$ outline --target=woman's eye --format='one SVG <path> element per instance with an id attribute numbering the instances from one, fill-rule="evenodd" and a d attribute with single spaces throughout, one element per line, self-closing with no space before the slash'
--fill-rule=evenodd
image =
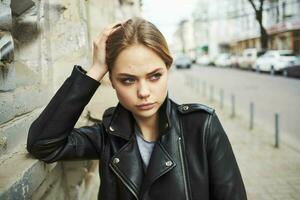
<path id="1" fill-rule="evenodd" d="M 127 79 L 123 79 L 121 80 L 123 84 L 129 85 L 134 83 L 135 80 L 132 78 L 125 78 Z"/>
<path id="2" fill-rule="evenodd" d="M 153 74 L 150 78 L 151 82 L 152 81 L 158 80 L 161 76 L 163 74 L 157 73 L 155 74 Z"/>

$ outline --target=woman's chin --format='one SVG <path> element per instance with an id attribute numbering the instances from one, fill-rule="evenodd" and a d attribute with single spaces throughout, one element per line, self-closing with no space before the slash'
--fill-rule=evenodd
<path id="1" fill-rule="evenodd" d="M 135 110 L 134 115 L 138 117 L 145 118 L 149 118 L 156 114 L 157 110 L 158 109 L 152 108 L 154 109 L 146 110 Z"/>

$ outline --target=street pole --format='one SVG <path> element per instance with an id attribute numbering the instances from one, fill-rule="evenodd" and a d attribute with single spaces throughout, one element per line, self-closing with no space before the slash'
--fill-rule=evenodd
<path id="1" fill-rule="evenodd" d="M 279 148 L 279 114 L 277 113 L 275 113 L 275 148 Z"/>
<path id="2" fill-rule="evenodd" d="M 231 118 L 234 118 L 235 116 L 235 96 L 233 93 L 231 96 L 231 109 L 232 107 L 231 114 Z"/>

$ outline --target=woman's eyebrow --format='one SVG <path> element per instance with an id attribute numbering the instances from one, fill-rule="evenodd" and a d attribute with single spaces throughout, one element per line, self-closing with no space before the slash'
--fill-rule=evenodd
<path id="1" fill-rule="evenodd" d="M 146 77 L 147 76 L 157 73 L 159 71 L 163 70 L 163 68 L 159 67 L 161 68 L 158 68 L 148 73 L 147 73 Z M 134 77 L 138 77 L 132 74 L 124 73 L 119 73 L 118 76 Z"/>

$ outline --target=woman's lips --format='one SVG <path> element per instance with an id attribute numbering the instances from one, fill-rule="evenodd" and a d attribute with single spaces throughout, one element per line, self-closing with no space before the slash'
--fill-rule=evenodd
<path id="1" fill-rule="evenodd" d="M 155 104 L 153 103 L 149 103 L 145 104 L 137 105 L 137 108 L 141 110 L 149 110 L 153 108 Z"/>

